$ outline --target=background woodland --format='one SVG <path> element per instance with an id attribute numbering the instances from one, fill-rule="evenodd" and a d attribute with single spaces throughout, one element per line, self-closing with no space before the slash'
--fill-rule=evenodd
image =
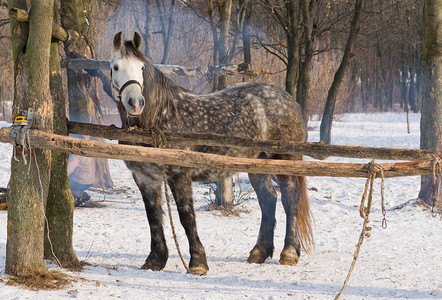
<path id="1" fill-rule="evenodd" d="M 143 51 L 156 63 L 179 65 L 189 67 L 209 66 L 223 63 L 240 64 L 248 60 L 251 66 L 257 73 L 257 77 L 231 76 L 227 77 L 227 86 L 242 81 L 263 81 L 284 87 L 289 60 L 288 34 L 290 21 L 287 2 L 293 2 L 296 9 L 291 15 L 297 17 L 295 27 L 299 36 L 298 58 L 295 62 L 295 79 L 299 74 L 306 57 L 306 43 L 299 1 L 267 0 L 231 0 L 232 5 L 224 61 L 217 59 L 217 41 L 214 37 L 214 30 L 220 35 L 223 20 L 220 16 L 222 1 L 190 0 L 186 1 L 174 0 L 135 0 L 129 1 L 83 0 L 85 16 L 91 25 L 82 34 L 88 37 L 88 43 L 93 50 L 90 58 L 109 59 L 113 34 L 121 30 L 128 40 L 136 30 L 141 33 L 145 42 L 142 46 Z M 360 29 L 349 67 L 337 98 L 335 113 L 354 112 L 402 111 L 408 109 L 419 113 L 422 47 L 422 21 L 423 1 L 416 0 L 388 1 L 374 0 L 366 2 L 362 12 Z M 317 0 L 310 2 L 312 63 L 310 69 L 308 99 L 308 115 L 322 115 L 330 86 L 343 54 L 354 12 L 354 0 Z M 0 71 L 3 75 L 0 79 L 0 120 L 11 121 L 11 110 L 13 95 L 13 69 L 8 11 L 4 0 L 0 10 Z M 211 92 L 214 87 L 214 75 L 197 77 L 175 76 L 174 80 L 196 94 Z M 118 123 L 116 107 L 98 85 L 99 100 L 105 123 Z M 250 56 L 245 58 L 245 35 L 250 46 Z M 212 2 L 212 16 L 209 10 Z"/>

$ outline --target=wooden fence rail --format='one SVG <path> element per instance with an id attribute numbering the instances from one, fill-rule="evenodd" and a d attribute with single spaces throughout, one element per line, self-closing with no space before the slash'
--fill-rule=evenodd
<path id="1" fill-rule="evenodd" d="M 290 142 L 278 140 L 271 140 L 267 141 L 254 139 L 217 134 L 199 133 L 171 133 L 165 132 L 165 137 L 170 144 L 179 146 L 194 145 L 217 146 L 237 148 L 245 148 L 264 152 L 280 154 L 282 153 L 299 155 L 300 154 L 306 155 L 318 159 L 323 159 L 330 156 L 358 158 L 368 158 L 390 160 L 418 161 L 421 160 L 431 160 L 438 156 L 442 160 L 442 151 L 437 151 L 414 149 L 402 149 L 349 146 L 330 145 L 323 143 L 312 143 Z M 152 135 L 150 131 L 144 130 L 139 128 L 121 129 L 113 125 L 109 126 L 91 124 L 68 121 L 68 132 L 74 134 L 78 134 L 109 139 L 149 144 L 152 143 Z"/>
<path id="2" fill-rule="evenodd" d="M 185 67 L 177 65 L 172 65 L 154 64 L 155 67 L 159 69 L 163 73 L 168 75 L 191 76 L 204 76 L 209 74 L 228 75 L 234 75 L 257 76 L 258 72 L 255 70 L 250 68 L 250 65 L 246 64 L 230 65 L 220 65 L 194 68 L 190 67 Z M 61 65 L 64 68 L 76 70 L 110 70 L 110 60 L 100 60 L 77 58 L 75 59 L 66 59 L 62 60 Z"/>
<path id="3" fill-rule="evenodd" d="M 148 162 L 206 169 L 214 169 L 232 172 L 246 172 L 255 173 L 337 177 L 368 177 L 369 168 L 368 164 L 350 163 L 335 163 L 304 161 L 274 160 L 243 158 L 233 157 L 182 150 L 170 149 L 164 149 L 107 143 L 52 134 L 33 129 L 29 131 L 29 140 L 32 148 L 40 148 L 86 156 L 135 161 L 144 161 Z M 422 161 L 378 164 L 384 171 L 384 177 L 428 175 L 433 173 L 433 161 Z M 0 142 L 8 143 L 12 128 L 5 127 L 0 130 Z"/>

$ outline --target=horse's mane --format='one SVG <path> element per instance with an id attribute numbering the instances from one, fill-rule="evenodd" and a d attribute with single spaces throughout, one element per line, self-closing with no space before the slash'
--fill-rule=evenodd
<path id="1" fill-rule="evenodd" d="M 179 118 L 179 114 L 177 102 L 180 92 L 186 91 L 185 89 L 177 85 L 154 66 L 150 60 L 146 58 L 145 63 L 145 67 L 143 75 L 144 79 L 144 95 L 146 102 L 142 115 L 140 117 L 142 127 L 148 129 L 160 126 L 163 120 L 167 118 Z"/>
<path id="2" fill-rule="evenodd" d="M 168 117 L 178 118 L 177 100 L 180 92 L 186 91 L 185 89 L 177 85 L 170 79 L 165 76 L 162 72 L 157 69 L 149 59 L 147 59 L 141 51 L 135 47 L 132 41 L 125 41 L 121 51 L 122 56 L 128 58 L 133 57 L 142 61 L 144 61 L 145 65 L 143 76 L 144 86 L 143 96 L 145 97 L 146 103 L 143 112 L 139 118 L 140 124 L 143 128 L 149 129 L 159 127 L 164 119 Z"/>

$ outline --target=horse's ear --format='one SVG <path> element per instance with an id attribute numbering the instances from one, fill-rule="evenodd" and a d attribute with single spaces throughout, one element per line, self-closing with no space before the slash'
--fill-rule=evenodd
<path id="1" fill-rule="evenodd" d="M 141 44 L 141 35 L 137 32 L 134 33 L 133 43 L 136 49 L 140 49 L 139 48 Z"/>
<path id="2" fill-rule="evenodd" d="M 113 43 L 114 47 L 114 51 L 115 50 L 121 49 L 120 48 L 122 44 L 122 33 L 121 31 L 117 33 L 114 37 Z"/>

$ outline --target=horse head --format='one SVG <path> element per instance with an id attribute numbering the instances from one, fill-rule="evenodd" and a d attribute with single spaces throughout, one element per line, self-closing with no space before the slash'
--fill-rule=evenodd
<path id="1" fill-rule="evenodd" d="M 143 80 L 144 76 L 143 76 L 145 65 L 145 57 L 139 49 L 141 42 L 141 36 L 137 33 L 134 34 L 133 40 L 123 41 L 121 31 L 114 36 L 113 45 L 113 49 L 111 55 L 111 78 L 112 92 L 115 98 L 119 100 L 124 107 L 128 116 L 135 117 L 140 116 L 145 105 L 145 99 L 143 95 L 144 84 Z"/>

